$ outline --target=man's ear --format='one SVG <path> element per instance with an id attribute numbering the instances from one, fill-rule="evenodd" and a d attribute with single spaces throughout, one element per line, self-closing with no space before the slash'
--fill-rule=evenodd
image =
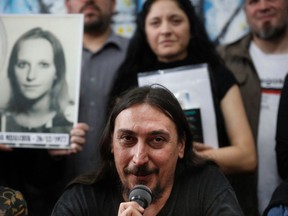
<path id="1" fill-rule="evenodd" d="M 178 153 L 178 157 L 182 159 L 184 156 L 185 149 L 186 139 L 182 139 L 178 144 L 178 148 L 179 152 Z"/>

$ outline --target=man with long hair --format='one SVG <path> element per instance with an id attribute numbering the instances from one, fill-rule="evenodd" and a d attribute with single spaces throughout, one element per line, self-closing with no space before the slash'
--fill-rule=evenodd
<path id="1" fill-rule="evenodd" d="M 133 89 L 122 95 L 112 110 L 106 125 L 100 147 L 102 163 L 100 169 L 89 175 L 81 176 L 72 183 L 64 193 L 55 206 L 52 215 L 56 216 L 65 215 L 99 215 L 103 216 L 120 215 L 171 215 L 175 216 L 196 215 L 202 216 L 209 215 L 243 215 L 234 192 L 228 181 L 216 165 L 201 157 L 194 152 L 192 143 L 193 137 L 186 117 L 176 97 L 167 89 L 158 85 L 153 85 Z M 141 205 L 129 198 L 130 191 L 138 184 L 152 192 L 151 203 L 149 204 L 150 199 L 135 195 L 136 199 L 147 199 L 148 206 Z"/>

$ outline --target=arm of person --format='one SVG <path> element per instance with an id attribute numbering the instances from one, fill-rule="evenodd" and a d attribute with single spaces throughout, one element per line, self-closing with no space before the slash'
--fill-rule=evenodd
<path id="1" fill-rule="evenodd" d="M 287 110 L 288 106 L 288 76 L 286 76 L 280 99 L 278 113 L 277 119 L 276 136 L 276 153 L 278 172 L 282 179 L 286 179 L 288 176 L 288 128 L 287 130 L 288 114 Z"/>
<path id="2" fill-rule="evenodd" d="M 282 140 L 279 138 L 277 138 L 276 143 L 276 150 L 277 162 L 278 172 L 282 179 L 288 178 L 288 140 Z M 286 126 L 285 128 L 287 128 Z"/>
<path id="3" fill-rule="evenodd" d="M 78 123 L 74 125 L 70 133 L 70 140 L 71 144 L 69 149 L 62 150 L 54 149 L 48 150 L 49 154 L 52 156 L 62 156 L 74 154 L 78 153 L 78 152 L 82 151 L 84 145 L 86 141 L 85 137 L 86 133 L 89 129 L 89 126 L 85 123 Z"/>
<path id="4" fill-rule="evenodd" d="M 223 114 L 229 140 L 230 140 L 230 146 L 218 148 L 212 148 L 206 145 L 200 144 L 195 144 L 194 147 L 197 153 L 212 160 L 213 161 L 218 164 L 218 165 L 224 173 L 228 174 L 246 172 L 251 172 L 255 170 L 257 165 L 256 149 L 253 137 L 246 115 L 238 86 L 233 85 L 229 90 L 221 101 L 221 109 Z"/>

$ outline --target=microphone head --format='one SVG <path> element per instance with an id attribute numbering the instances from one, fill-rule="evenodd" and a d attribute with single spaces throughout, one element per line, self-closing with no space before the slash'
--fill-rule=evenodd
<path id="1" fill-rule="evenodd" d="M 134 201 L 136 202 L 145 209 L 151 202 L 152 200 L 152 192 L 147 186 L 143 185 L 137 185 L 130 191 L 129 195 L 129 199 L 130 201 Z"/>

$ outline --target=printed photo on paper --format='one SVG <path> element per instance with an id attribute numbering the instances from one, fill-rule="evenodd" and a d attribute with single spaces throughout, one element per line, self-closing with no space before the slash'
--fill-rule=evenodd
<path id="1" fill-rule="evenodd" d="M 15 148 L 46 148 L 61 149 L 69 148 L 69 134 L 71 129 L 78 119 L 79 96 L 83 29 L 83 15 L 72 15 L 38 14 L 36 15 L 0 15 L 0 21 L 1 37 L 0 39 L 1 63 L 3 63 L 0 68 L 0 89 L 1 93 L 0 102 L 0 143 Z"/>

